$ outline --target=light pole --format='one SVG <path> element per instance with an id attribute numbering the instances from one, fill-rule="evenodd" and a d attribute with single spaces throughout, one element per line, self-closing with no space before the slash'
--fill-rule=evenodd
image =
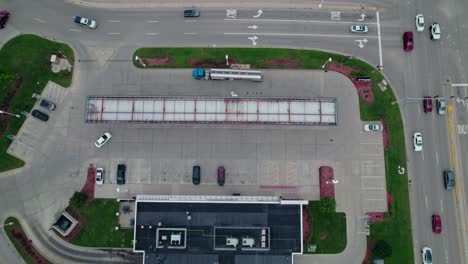
<path id="1" fill-rule="evenodd" d="M 329 58 L 328 59 L 321 67 L 323 70 L 327 64 L 332 61 L 332 58 L 331 57 Z"/>
<path id="2" fill-rule="evenodd" d="M 14 114 L 4 111 L 0 110 L 0 114 L 5 114 L 17 117 L 18 118 L 20 118 L 20 115 L 18 114 Z"/>
<path id="3" fill-rule="evenodd" d="M 229 66 L 229 60 L 228 59 L 229 57 L 226 53 L 225 59 L 226 57 L 226 66 Z"/>

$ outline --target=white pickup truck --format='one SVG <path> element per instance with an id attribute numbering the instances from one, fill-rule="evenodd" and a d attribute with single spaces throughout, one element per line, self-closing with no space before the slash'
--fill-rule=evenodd
<path id="1" fill-rule="evenodd" d="M 97 26 L 97 24 L 95 20 L 90 19 L 78 16 L 75 16 L 74 22 L 81 25 L 88 26 L 90 28 L 95 29 Z"/>

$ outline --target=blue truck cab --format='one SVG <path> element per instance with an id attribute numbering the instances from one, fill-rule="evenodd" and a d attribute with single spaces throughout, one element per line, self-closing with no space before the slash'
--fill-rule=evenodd
<path id="1" fill-rule="evenodd" d="M 192 73 L 193 78 L 196 79 L 203 79 L 205 76 L 205 69 L 203 68 L 195 68 Z"/>

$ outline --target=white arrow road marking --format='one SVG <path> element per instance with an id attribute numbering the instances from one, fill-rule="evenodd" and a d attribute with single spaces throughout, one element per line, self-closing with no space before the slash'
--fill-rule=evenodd
<path id="1" fill-rule="evenodd" d="M 253 26 L 248 26 L 249 29 L 254 29 L 255 31 L 258 27 L 255 25 L 251 25 Z"/>
<path id="2" fill-rule="evenodd" d="M 365 14 L 361 14 L 360 16 L 361 18 L 356 21 L 364 21 L 364 20 L 366 16 Z"/>
<path id="3" fill-rule="evenodd" d="M 261 17 L 260 16 L 262 15 L 263 11 L 261 10 L 256 11 L 258 12 L 257 15 L 252 16 L 255 18 Z"/>
<path id="4" fill-rule="evenodd" d="M 458 102 L 456 103 L 462 103 L 464 106 L 465 104 L 464 100 L 460 99 L 460 97 L 457 97 L 456 101 Z"/>
<path id="5" fill-rule="evenodd" d="M 35 18 L 33 19 L 42 23 L 47 23 L 47 22 L 38 18 Z"/>
<path id="6" fill-rule="evenodd" d="M 256 36 L 251 36 L 253 37 L 248 37 L 248 39 L 252 41 L 252 45 L 255 46 L 256 46 L 257 42 L 256 44 L 256 40 L 259 38 Z"/>
<path id="7" fill-rule="evenodd" d="M 359 43 L 358 45 L 361 49 L 362 47 L 363 49 L 364 45 L 363 43 L 367 43 L 369 41 L 366 39 L 356 39 L 358 40 L 354 40 Z"/>

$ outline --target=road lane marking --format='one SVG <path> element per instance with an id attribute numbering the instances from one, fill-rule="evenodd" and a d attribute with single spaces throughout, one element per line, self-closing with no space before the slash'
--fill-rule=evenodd
<path id="1" fill-rule="evenodd" d="M 453 87 L 467 87 L 468 85 L 468 83 L 454 83 L 450 85 Z"/>
<path id="2" fill-rule="evenodd" d="M 47 22 L 38 18 L 35 18 L 33 19 L 42 23 L 47 23 Z"/>
<path id="3" fill-rule="evenodd" d="M 436 158 L 437 167 L 439 167 L 439 161 L 438 152 L 437 151 L 435 152 Z"/>
<path id="4" fill-rule="evenodd" d="M 360 36 L 350 35 L 336 35 L 316 34 L 310 34 L 290 33 L 255 33 L 255 35 L 270 36 L 301 36 L 305 37 L 309 36 L 312 37 L 338 37 L 353 38 L 357 38 Z M 252 33 L 234 32 L 225 32 L 224 35 L 252 35 Z M 367 38 L 377 38 L 377 36 L 372 36 L 366 35 Z"/>
<path id="5" fill-rule="evenodd" d="M 144 33 L 147 35 L 158 35 L 160 33 Z"/>
<path id="6" fill-rule="evenodd" d="M 427 208 L 428 210 L 428 199 L 426 194 L 425 199 L 426 210 Z"/>
<path id="7" fill-rule="evenodd" d="M 379 53 L 379 64 L 382 68 L 383 65 L 382 50 L 381 38 L 380 23 L 379 16 L 379 12 L 376 12 L 377 28 L 378 39 Z"/>
<path id="8" fill-rule="evenodd" d="M 121 33 L 115 32 L 111 32 L 113 33 L 108 33 L 106 34 L 113 35 L 118 35 Z"/>
<path id="9" fill-rule="evenodd" d="M 108 20 L 108 22 L 110 22 L 117 23 L 121 21 L 119 20 Z"/>
<path id="10" fill-rule="evenodd" d="M 270 19 L 230 19 L 226 18 L 225 21 L 250 21 L 269 22 L 287 22 L 306 23 L 323 23 L 342 24 L 355 24 L 355 22 L 351 21 L 350 22 L 340 21 L 319 20 L 290 20 Z M 359 23 L 362 24 L 373 25 L 378 23 L 372 22 L 367 22 L 363 23 Z"/>
<path id="11" fill-rule="evenodd" d="M 184 33 L 184 35 L 196 35 L 197 33 L 192 32 L 190 33 Z"/>
<path id="12" fill-rule="evenodd" d="M 151 21 L 147 21 L 145 22 L 152 23 L 157 23 L 160 21 L 154 20 L 149 20 Z"/>
<path id="13" fill-rule="evenodd" d="M 81 30 L 73 29 L 69 29 L 70 31 L 81 32 Z"/>

